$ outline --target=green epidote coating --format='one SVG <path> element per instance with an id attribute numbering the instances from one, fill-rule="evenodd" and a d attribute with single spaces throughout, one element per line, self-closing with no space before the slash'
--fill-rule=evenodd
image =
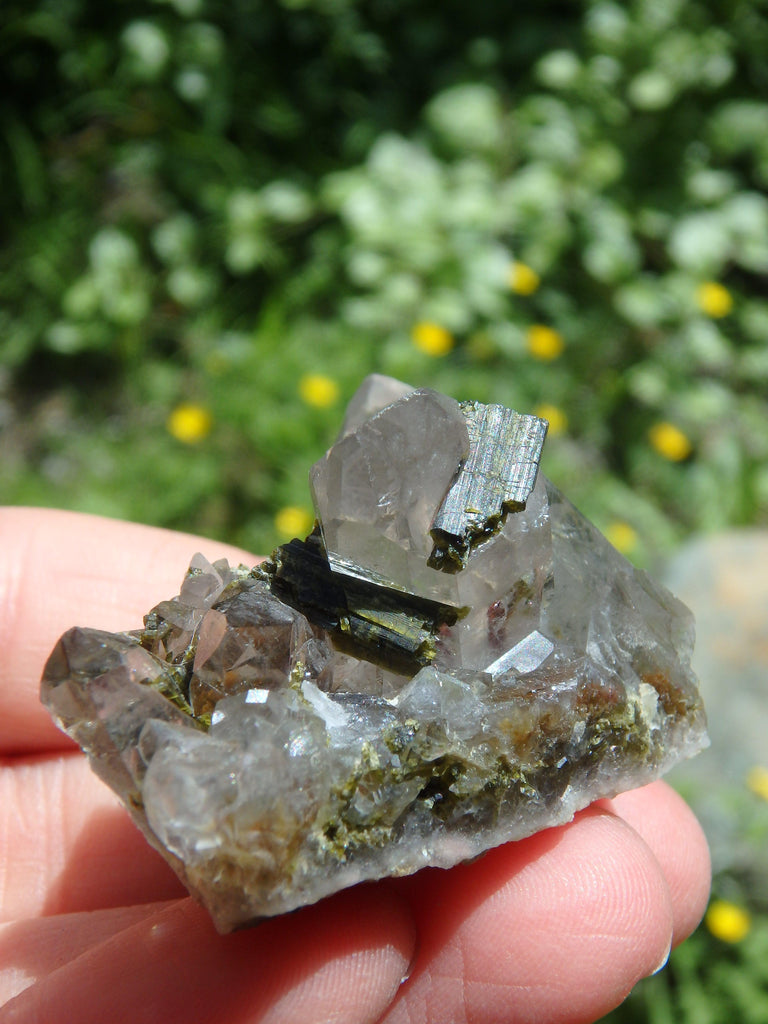
<path id="1" fill-rule="evenodd" d="M 602 699 L 599 691 L 583 698 L 586 723 L 580 758 L 574 763 L 562 738 L 549 740 L 540 724 L 535 756 L 529 762 L 515 760 L 514 750 L 526 747 L 531 738 L 522 736 L 510 717 L 508 747 L 474 761 L 471 749 L 460 754 L 446 736 L 425 736 L 419 722 L 412 718 L 385 729 L 384 742 L 398 764 L 383 764 L 369 744 L 363 744 L 358 762 L 345 780 L 334 786 L 319 816 L 306 824 L 305 838 L 317 845 L 319 857 L 343 865 L 357 850 L 384 847 L 394 839 L 400 820 L 417 805 L 438 821 L 447 822 L 470 806 L 474 817 L 486 824 L 495 822 L 504 807 L 506 812 L 534 801 L 548 805 L 559 800 L 574 771 L 598 765 L 612 746 L 641 763 L 659 761 L 663 754 L 659 733 L 655 737 L 642 720 L 636 703 Z M 454 624 L 462 613 L 453 608 L 331 572 L 318 529 L 304 541 L 294 540 L 276 550 L 270 560 L 250 571 L 242 567 L 215 602 L 221 604 L 258 580 L 269 585 L 273 593 L 330 634 L 338 648 L 411 676 L 433 659 L 439 626 Z M 210 714 L 194 716 L 188 694 L 198 634 L 193 630 L 186 645 L 149 684 L 206 731 L 210 725 Z M 411 788 L 413 796 L 394 818 L 387 801 L 362 817 L 353 807 L 359 792 L 403 788 Z M 164 602 L 145 617 L 145 627 L 137 636 L 145 649 L 154 650 L 172 633 L 172 626 L 163 618 Z M 686 705 L 672 685 L 657 674 L 646 679 L 654 688 L 666 713 L 688 716 L 699 708 Z M 529 585 L 523 579 L 509 590 L 515 599 L 524 597 Z M 301 663 L 293 672 L 292 687 L 300 693 Z M 451 754 L 434 755 L 435 744 L 455 748 Z M 553 773 L 552 765 L 561 762 L 564 767 Z"/>
<path id="2" fill-rule="evenodd" d="M 659 762 L 664 754 L 661 738 L 649 731 L 636 706 L 626 702 L 609 709 L 599 702 L 586 709 L 587 723 L 582 747 L 587 752 L 576 762 L 567 758 L 567 744 L 560 738 L 549 740 L 530 763 L 516 764 L 508 752 L 499 752 L 481 764 L 450 754 L 434 758 L 420 735 L 421 725 L 414 719 L 387 731 L 385 738 L 388 748 L 402 760 L 397 769 L 371 761 L 370 752 L 364 749 L 360 761 L 344 783 L 334 788 L 334 800 L 326 815 L 311 828 L 324 855 L 343 864 L 357 849 L 386 845 L 394 837 L 399 819 L 386 825 L 374 812 L 363 822 L 356 821 L 349 808 L 363 781 L 368 788 L 399 787 L 418 779 L 422 786 L 407 810 L 420 803 L 435 818 L 445 823 L 471 806 L 473 818 L 484 825 L 495 823 L 503 805 L 507 811 L 535 801 L 551 806 L 559 800 L 574 773 L 599 764 L 610 747 L 617 747 L 639 762 Z M 563 760 L 563 768 L 553 773 L 552 766 Z M 690 714 L 699 706 L 687 708 Z"/>
<path id="3" fill-rule="evenodd" d="M 600 763 L 608 749 L 615 746 L 640 763 L 661 759 L 660 734 L 649 732 L 636 704 L 608 697 L 598 690 L 581 695 L 586 725 L 578 763 L 567 757 L 566 742 L 555 733 L 550 738 L 540 720 L 536 720 L 537 737 L 523 734 L 511 707 L 506 749 L 501 750 L 505 729 L 495 739 L 497 751 L 485 751 L 478 762 L 471 748 L 463 750 L 443 734 L 425 735 L 419 721 L 410 718 L 387 727 L 382 737 L 395 763 L 384 764 L 369 744 L 363 744 L 358 762 L 343 782 L 337 783 L 318 817 L 307 822 L 305 836 L 317 845 L 319 854 L 333 863 L 345 863 L 358 849 L 383 847 L 392 841 L 401 819 L 417 805 L 436 820 L 448 822 L 471 806 L 473 817 L 487 824 L 495 822 L 504 806 L 506 811 L 533 801 L 549 804 L 559 800 L 573 773 Z M 196 632 L 180 654 L 147 683 L 191 718 L 199 729 L 208 730 L 211 715 L 194 716 L 189 700 L 189 686 L 197 641 Z M 244 569 L 223 591 L 216 603 L 227 601 L 257 579 L 281 580 L 277 574 L 287 548 L 292 554 L 304 548 L 298 540 L 274 553 L 271 562 L 250 571 Z M 394 819 L 386 801 L 362 818 L 352 805 L 362 788 L 367 791 L 405 788 L 409 786 L 414 795 Z M 162 604 L 145 617 L 145 628 L 136 637 L 150 651 L 171 634 L 172 626 L 162 618 Z M 647 679 L 659 693 L 661 704 L 669 714 L 689 715 L 697 709 L 681 705 L 674 687 L 657 676 Z M 516 761 L 514 751 L 526 748 L 533 738 L 534 758 Z M 339 607 L 330 604 L 324 614 L 341 619 Z M 454 747 L 451 753 L 434 756 L 435 747 Z M 562 770 L 553 773 L 552 765 L 563 761 Z M 430 602 L 414 601 L 423 612 Z M 313 540 L 308 549 L 317 555 L 317 542 Z M 298 674 L 291 686 L 300 693 Z"/>

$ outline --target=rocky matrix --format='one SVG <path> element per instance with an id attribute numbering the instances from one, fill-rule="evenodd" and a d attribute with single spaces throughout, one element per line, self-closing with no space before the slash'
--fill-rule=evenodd
<path id="1" fill-rule="evenodd" d="M 150 843 L 162 853 L 223 932 L 307 904 L 362 880 L 414 872 L 427 865 L 448 867 L 497 845 L 566 821 L 590 802 L 648 782 L 707 744 L 704 711 L 689 663 L 693 639 L 692 615 L 674 597 L 620 555 L 536 468 L 547 424 L 500 407 L 458 402 L 432 391 L 373 376 L 353 398 L 339 441 L 310 471 L 318 525 L 309 538 L 290 542 L 253 570 L 194 557 L 179 595 L 149 612 L 143 629 L 115 635 L 78 627 L 63 635 L 46 665 L 41 696 L 59 726 L 81 745 L 98 775 L 117 792 Z"/>

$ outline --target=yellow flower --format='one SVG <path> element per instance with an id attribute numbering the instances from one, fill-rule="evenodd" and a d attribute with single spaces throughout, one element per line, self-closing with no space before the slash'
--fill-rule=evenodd
<path id="1" fill-rule="evenodd" d="M 538 288 L 540 284 L 540 278 L 536 271 L 524 263 L 518 262 L 514 262 L 510 268 L 509 279 L 509 286 L 512 291 L 517 294 L 526 296 L 535 292 Z"/>
<path id="2" fill-rule="evenodd" d="M 275 527 L 281 538 L 288 539 L 299 536 L 304 537 L 311 531 L 314 521 L 314 515 L 304 507 L 292 506 L 286 506 L 278 511 L 274 520 Z"/>
<path id="3" fill-rule="evenodd" d="M 748 788 L 756 795 L 767 801 L 768 801 L 768 769 L 759 764 L 750 769 L 747 775 L 746 783 Z"/>
<path id="4" fill-rule="evenodd" d="M 701 284 L 696 290 L 696 301 L 701 310 L 708 316 L 714 318 L 721 318 L 726 316 L 731 312 L 733 305 L 733 298 L 729 290 L 720 283 L 713 281 L 708 281 Z"/>
<path id="5" fill-rule="evenodd" d="M 705 918 L 706 925 L 712 935 L 724 942 L 733 943 L 738 943 L 746 936 L 751 927 L 751 916 L 747 910 L 733 903 L 722 900 L 716 900 L 711 903 Z"/>
<path id="6" fill-rule="evenodd" d="M 651 445 L 658 454 L 671 461 L 675 462 L 684 460 L 690 455 L 692 448 L 690 440 L 676 425 L 666 421 L 662 421 L 653 425 L 650 429 L 648 434 Z"/>
<path id="7" fill-rule="evenodd" d="M 634 528 L 629 524 L 623 521 L 615 520 L 607 525 L 605 532 L 605 536 L 616 549 L 623 554 L 627 554 L 635 548 L 638 540 L 638 536 Z"/>
<path id="8" fill-rule="evenodd" d="M 182 403 L 172 410 L 166 424 L 168 430 L 173 437 L 186 444 L 197 444 L 209 434 L 212 426 L 212 416 L 207 409 L 199 405 L 188 403 Z"/>
<path id="9" fill-rule="evenodd" d="M 540 324 L 532 324 L 526 332 L 526 341 L 529 353 L 536 359 L 544 361 L 551 361 L 557 358 L 562 354 L 564 347 L 564 341 L 562 335 L 554 329 L 548 326 Z"/>
<path id="10" fill-rule="evenodd" d="M 568 423 L 567 417 L 563 410 L 554 405 L 546 403 L 540 403 L 534 410 L 535 415 L 548 421 L 549 425 L 548 436 L 557 436 L 567 431 Z"/>
<path id="11" fill-rule="evenodd" d="M 454 339 L 450 332 L 442 326 L 436 323 L 428 321 L 421 321 L 414 326 L 411 333 L 412 340 L 415 347 L 425 354 L 434 357 L 441 357 L 447 355 L 454 346 Z"/>
<path id="12" fill-rule="evenodd" d="M 316 408 L 326 408 L 332 405 L 338 400 L 339 390 L 337 383 L 330 377 L 319 374 L 310 374 L 302 377 L 299 382 L 299 392 L 301 397 L 306 404 Z"/>

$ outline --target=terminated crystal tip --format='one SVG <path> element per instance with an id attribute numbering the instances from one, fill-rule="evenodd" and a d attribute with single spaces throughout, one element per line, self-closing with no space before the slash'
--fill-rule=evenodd
<path id="1" fill-rule="evenodd" d="M 499 405 L 485 405 L 475 402 L 463 402 L 460 409 L 466 420 L 470 451 L 459 468 L 457 477 L 438 509 L 430 528 L 434 544 L 428 565 L 449 572 L 456 572 L 464 568 L 471 549 L 497 532 L 507 513 L 523 510 L 534 486 L 548 425 L 546 421 L 531 415 L 523 415 Z"/>
<path id="2" fill-rule="evenodd" d="M 178 596 L 157 605 L 131 634 L 73 628 L 60 641 L 46 665 L 41 696 L 59 725 L 83 747 L 95 771 L 119 794 L 134 820 L 224 931 L 302 906 L 359 881 L 454 865 L 494 846 L 564 822 L 592 801 L 648 782 L 707 743 L 703 706 L 690 665 L 694 626 L 690 614 L 672 595 L 626 561 L 537 469 L 546 424 L 503 407 L 464 402 L 384 378 L 372 378 L 352 401 L 340 439 L 310 471 L 320 529 L 277 550 L 270 561 L 252 569 L 195 557 Z"/>

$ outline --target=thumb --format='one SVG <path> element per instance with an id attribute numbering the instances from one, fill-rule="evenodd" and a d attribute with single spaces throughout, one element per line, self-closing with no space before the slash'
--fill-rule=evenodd
<path id="1" fill-rule="evenodd" d="M 206 913 L 189 899 L 181 900 L 121 932 L 38 981 L 0 1009 L 0 1024 L 30 1024 L 41 1021 L 76 1021 L 80 1024 L 187 1024 L 191 1020 L 211 1024 L 293 1024 L 300 1020 L 338 1024 L 372 1024 L 382 1016 L 394 997 L 413 955 L 414 929 L 405 904 L 386 886 L 360 886 L 316 905 L 232 935 L 220 936 L 215 932 Z"/>

